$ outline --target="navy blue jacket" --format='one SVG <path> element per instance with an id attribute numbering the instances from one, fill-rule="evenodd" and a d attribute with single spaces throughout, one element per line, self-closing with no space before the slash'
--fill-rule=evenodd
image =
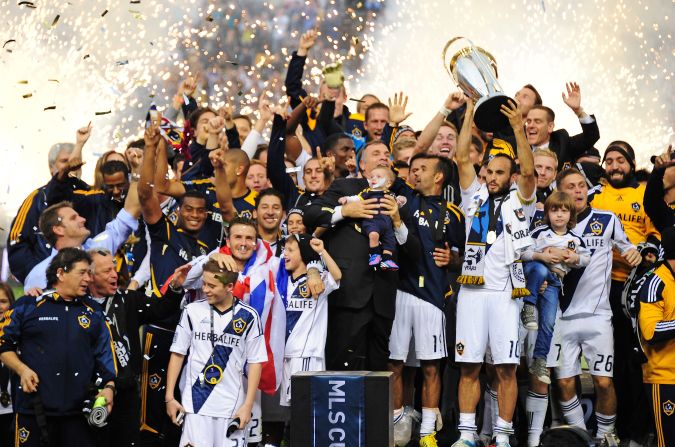
<path id="1" fill-rule="evenodd" d="M 38 390 L 47 416 L 81 414 L 84 400 L 90 397 L 90 386 L 100 377 L 103 384 L 116 378 L 117 368 L 111 340 L 110 329 L 100 311 L 95 311 L 78 298 L 67 302 L 53 290 L 37 298 L 25 296 L 16 301 L 15 306 L 4 314 L 4 321 L 0 326 L 0 353 L 18 350 L 21 361 L 36 373 L 39 379 Z M 19 389 L 16 398 L 15 411 L 22 414 L 33 414 L 32 396 Z"/>

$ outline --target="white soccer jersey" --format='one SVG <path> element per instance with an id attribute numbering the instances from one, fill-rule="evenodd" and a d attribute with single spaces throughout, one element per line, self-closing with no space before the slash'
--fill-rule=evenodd
<path id="1" fill-rule="evenodd" d="M 551 247 L 571 250 L 580 256 L 579 265 L 584 266 L 588 264 L 590 253 L 586 247 L 582 239 L 573 232 L 568 230 L 565 234 L 559 235 L 546 224 L 535 229 L 530 235 L 534 241 L 534 245 L 524 252 L 521 258 L 525 261 L 531 261 L 534 253 L 541 253 L 547 248 Z M 567 273 L 573 268 L 564 263 L 559 263 L 552 266 Z"/>
<path id="2" fill-rule="evenodd" d="M 182 404 L 187 412 L 211 417 L 230 418 L 243 403 L 246 397 L 246 380 L 244 376 L 244 367 L 246 363 L 264 363 L 267 359 L 262 327 L 259 316 L 254 308 L 238 300 L 234 301 L 233 307 L 222 313 L 209 304 L 206 300 L 189 303 L 183 311 L 180 322 L 176 329 L 170 351 L 184 355 L 189 354 L 185 368 L 186 385 L 182 392 Z"/>
<path id="3" fill-rule="evenodd" d="M 609 298 L 612 264 L 612 251 L 614 247 L 622 254 L 634 247 L 628 240 L 621 223 L 613 212 L 594 209 L 589 207 L 578 216 L 577 224 L 573 232 L 580 235 L 586 247 L 590 251 L 591 255 L 588 266 L 572 270 L 565 277 L 563 283 L 563 292 L 560 297 L 560 307 L 563 312 L 563 319 L 575 318 L 593 315 L 612 315 Z"/>
<path id="4" fill-rule="evenodd" d="M 286 312 L 286 345 L 284 353 L 284 358 L 299 357 L 313 357 L 324 358 L 325 344 L 327 333 L 327 296 L 340 286 L 328 271 L 324 271 L 322 277 L 325 287 L 324 291 L 317 300 L 312 297 L 307 284 L 307 276 L 303 274 L 294 281 L 289 275 L 285 302 Z"/>
<path id="5" fill-rule="evenodd" d="M 483 273 L 484 283 L 480 288 L 485 289 L 502 291 L 507 290 L 511 290 L 512 286 L 510 272 L 510 265 L 506 265 L 506 245 L 503 234 L 503 228 L 501 215 L 496 228 L 497 236 L 495 241 L 490 247 L 485 256 L 485 265 Z M 461 209 L 465 214 L 466 236 L 468 240 L 472 227 L 474 216 L 467 213 L 467 206 L 469 206 L 474 196 L 487 186 L 478 182 L 475 178 L 474 181 L 467 190 L 461 189 L 461 196 L 462 200 Z M 522 204 L 522 208 L 527 219 L 531 219 L 536 209 L 535 195 L 533 192 L 531 204 Z"/>

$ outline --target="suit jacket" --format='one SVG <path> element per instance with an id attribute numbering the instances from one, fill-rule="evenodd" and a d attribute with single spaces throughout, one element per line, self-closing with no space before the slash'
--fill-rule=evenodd
<path id="1" fill-rule="evenodd" d="M 372 298 L 375 311 L 378 315 L 393 319 L 395 312 L 395 297 L 398 278 L 396 272 L 375 270 L 368 265 L 369 253 L 369 245 L 367 236 L 361 232 L 359 219 L 345 218 L 332 227 L 331 220 L 334 208 L 339 206 L 339 197 L 355 195 L 369 186 L 366 179 L 336 179 L 322 196 L 315 200 L 305 209 L 304 222 L 310 232 L 319 227 L 329 228 L 322 238 L 328 250 L 342 271 L 341 287 L 329 296 L 329 305 L 357 309 L 363 308 L 369 304 Z M 419 239 L 412 230 L 411 216 L 405 207 L 401 211 L 402 218 L 409 230 L 408 238 L 405 244 L 399 247 L 398 257 L 405 256 L 420 260 L 422 254 Z"/>
<path id="2" fill-rule="evenodd" d="M 559 129 L 552 132 L 549 141 L 549 149 L 556 153 L 558 160 L 558 172 L 569 167 L 573 167 L 576 160 L 585 151 L 593 147 L 600 137 L 599 130 L 595 117 L 592 114 L 593 122 L 586 124 L 581 123 L 582 132 L 571 137 L 566 129 Z"/>

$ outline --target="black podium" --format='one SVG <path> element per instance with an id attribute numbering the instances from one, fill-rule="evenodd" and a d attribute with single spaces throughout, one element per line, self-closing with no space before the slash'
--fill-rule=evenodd
<path id="1" fill-rule="evenodd" d="M 393 410 L 391 372 L 360 372 L 326 371 L 324 372 L 299 372 L 292 377 L 291 436 L 291 446 L 308 447 L 394 447 L 392 418 Z"/>

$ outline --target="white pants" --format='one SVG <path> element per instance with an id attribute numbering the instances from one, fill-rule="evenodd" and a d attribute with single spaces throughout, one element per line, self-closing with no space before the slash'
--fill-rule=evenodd
<path id="1" fill-rule="evenodd" d="M 590 374 L 596 376 L 613 377 L 614 350 L 613 345 L 613 328 L 610 315 L 595 315 L 590 316 L 566 320 L 561 319 L 556 326 L 560 328 L 561 340 L 561 346 L 552 343 L 552 347 L 561 351 L 561 364 L 556 370 L 558 378 L 569 378 L 582 374 L 580 356 L 582 352 L 588 364 Z"/>
<path id="2" fill-rule="evenodd" d="M 283 406 L 291 406 L 291 381 L 293 374 L 302 371 L 325 371 L 325 359 L 317 357 L 290 357 L 288 358 L 284 358 L 283 365 L 282 380 L 280 386 L 280 404 Z"/>

